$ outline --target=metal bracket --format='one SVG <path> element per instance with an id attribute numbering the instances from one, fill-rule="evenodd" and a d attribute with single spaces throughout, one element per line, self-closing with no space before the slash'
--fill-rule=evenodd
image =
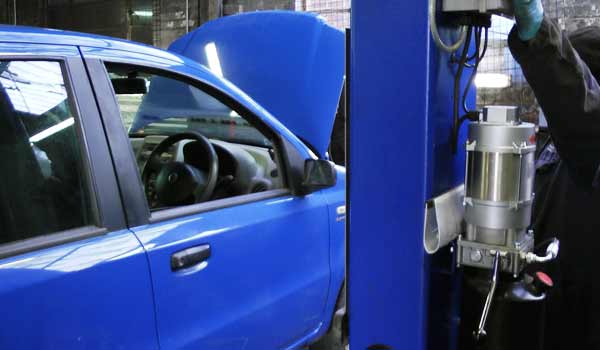
<path id="1" fill-rule="evenodd" d="M 425 207 L 425 217 L 423 239 L 424 248 L 428 254 L 434 254 L 441 248 L 447 245 L 458 237 L 464 230 L 463 222 L 464 218 L 464 208 L 463 204 L 464 192 L 464 184 L 452 190 L 426 202 Z"/>
<path id="2" fill-rule="evenodd" d="M 494 263 L 494 257 L 498 251 L 500 253 L 501 261 L 499 265 L 499 269 L 504 272 L 509 273 L 516 277 L 523 269 L 527 264 L 526 259 L 527 253 L 532 251 L 534 247 L 534 240 L 532 235 L 525 235 L 521 240 L 517 241 L 513 247 L 491 245 L 487 244 L 464 240 L 463 237 L 459 237 L 457 244 L 457 259 L 456 263 L 458 267 L 463 266 L 467 266 L 484 269 L 493 269 Z"/>

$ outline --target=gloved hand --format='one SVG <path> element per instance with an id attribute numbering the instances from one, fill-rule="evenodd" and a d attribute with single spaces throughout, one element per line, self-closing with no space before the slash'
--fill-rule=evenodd
<path id="1" fill-rule="evenodd" d="M 519 38 L 524 41 L 528 41 L 532 39 L 537 35 L 542 23 L 544 15 L 544 9 L 541 0 L 513 0 L 514 13 L 516 18 Z"/>

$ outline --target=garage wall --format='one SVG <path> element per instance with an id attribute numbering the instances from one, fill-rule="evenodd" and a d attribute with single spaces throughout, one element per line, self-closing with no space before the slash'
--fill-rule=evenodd
<path id="1" fill-rule="evenodd" d="M 294 0 L 228 0 L 230 1 L 224 0 L 224 15 L 229 15 L 238 13 L 254 11 L 261 10 L 294 10 Z"/>
<path id="2" fill-rule="evenodd" d="M 293 0 L 187 0 L 187 13 L 186 10 L 186 0 L 153 0 L 153 14 L 154 18 L 153 39 L 152 44 L 159 47 L 165 48 L 178 37 L 206 22 L 215 18 L 245 12 L 261 10 L 294 10 Z"/>
<path id="3" fill-rule="evenodd" d="M 600 2 L 597 0 L 544 0 L 547 13 L 553 18 L 557 19 L 561 26 L 561 27 L 570 31 L 586 26 L 595 25 L 600 25 Z"/>
<path id="4" fill-rule="evenodd" d="M 350 28 L 351 0 L 295 0 L 295 9 L 298 11 L 306 11 L 316 13 L 325 18 L 327 22 L 335 26 L 340 29 Z"/>
<path id="5" fill-rule="evenodd" d="M 152 44 L 152 16 L 146 16 L 152 10 L 152 0 L 28 0 L 16 0 L 17 10 L 17 23 L 21 25 L 36 26 L 78 31 L 124 38 Z M 9 24 L 14 24 L 14 0 L 0 0 L 0 23 Z"/>
<path id="6" fill-rule="evenodd" d="M 9 24 L 13 24 L 14 20 L 14 16 L 13 11 L 14 0 L 0 0 L 0 23 Z"/>
<path id="7" fill-rule="evenodd" d="M 18 24 L 72 30 L 124 38 L 166 48 L 172 41 L 209 20 L 222 16 L 232 15 L 243 12 L 262 10 L 292 10 L 313 12 L 322 15 L 327 21 L 341 29 L 350 27 L 350 0 L 25 0 L 0 0 L 0 24 L 15 24 L 14 3 L 17 7 L 16 16 Z"/>

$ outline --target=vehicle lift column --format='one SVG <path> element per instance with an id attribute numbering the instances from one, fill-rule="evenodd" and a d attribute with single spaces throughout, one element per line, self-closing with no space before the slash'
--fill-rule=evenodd
<path id="1" fill-rule="evenodd" d="M 363 1 L 353 0 L 349 79 L 350 110 L 348 123 L 349 151 L 348 293 L 350 348 L 354 350 L 373 349 L 448 349 L 455 341 L 458 323 L 456 307 L 460 282 L 452 270 L 450 247 L 433 256 L 428 256 L 423 248 L 424 206 L 426 201 L 459 185 L 464 181 L 465 163 L 465 131 L 460 132 L 456 156 L 452 151 L 452 115 L 454 72 L 456 65 L 451 65 L 449 54 L 440 52 L 431 39 L 428 18 L 428 2 L 424 0 L 391 0 Z M 455 32 L 441 32 L 450 42 Z M 473 104 L 475 95 L 471 92 L 468 103 Z"/>

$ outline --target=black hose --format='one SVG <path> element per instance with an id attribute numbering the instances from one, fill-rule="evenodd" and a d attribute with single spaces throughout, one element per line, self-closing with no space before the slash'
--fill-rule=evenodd
<path id="1" fill-rule="evenodd" d="M 478 56 L 473 68 L 470 78 L 466 86 L 462 96 L 462 100 L 463 108 L 464 112 L 468 114 L 474 112 L 468 108 L 467 103 L 467 96 L 470 89 L 474 82 L 480 64 L 483 59 L 484 58 L 488 48 L 488 28 L 485 28 L 485 32 L 484 45 L 480 55 L 482 29 L 480 29 L 478 33 L 478 37 L 476 43 L 476 51 Z"/>
<path id="2" fill-rule="evenodd" d="M 467 106 L 466 98 L 471 87 L 477 72 L 480 62 L 481 37 L 481 31 L 479 28 L 476 32 L 476 37 L 475 44 L 476 48 L 475 53 L 476 60 L 473 66 L 471 74 L 469 79 L 465 87 L 462 97 L 462 101 L 463 109 L 465 113 L 469 113 L 470 110 Z"/>
<path id="3" fill-rule="evenodd" d="M 460 85 L 462 77 L 468 57 L 468 53 L 473 31 L 473 27 L 469 26 L 467 30 L 467 36 L 460 59 L 458 69 L 455 77 L 454 88 L 454 98 L 453 121 L 452 140 L 451 138 L 452 146 L 452 153 L 455 154 L 457 153 L 458 145 L 458 136 L 460 125 L 459 113 L 460 107 Z"/>

